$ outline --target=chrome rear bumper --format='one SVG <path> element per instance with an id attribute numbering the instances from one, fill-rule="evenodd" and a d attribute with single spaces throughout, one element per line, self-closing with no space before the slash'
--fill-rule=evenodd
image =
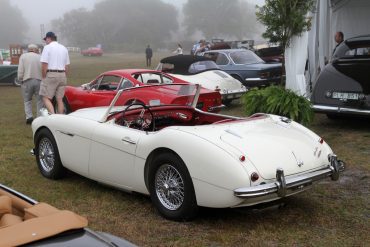
<path id="1" fill-rule="evenodd" d="M 364 110 L 353 108 L 342 107 L 336 106 L 315 105 L 314 105 L 313 104 L 312 109 L 317 112 L 334 113 L 342 113 L 353 114 L 370 115 L 370 110 Z"/>
<path id="2" fill-rule="evenodd" d="M 332 155 L 328 158 L 330 159 L 330 164 L 328 167 L 308 173 L 301 175 L 290 177 L 285 177 L 283 169 L 278 168 L 276 172 L 276 182 L 271 183 L 267 184 L 263 184 L 256 186 L 235 189 L 233 194 L 237 197 L 247 199 L 252 199 L 263 198 L 270 195 L 275 195 L 276 199 L 294 194 L 304 190 L 315 182 L 322 180 L 330 176 L 333 181 L 339 180 L 339 173 L 344 170 L 344 164 L 342 161 L 338 161 L 336 155 Z"/>

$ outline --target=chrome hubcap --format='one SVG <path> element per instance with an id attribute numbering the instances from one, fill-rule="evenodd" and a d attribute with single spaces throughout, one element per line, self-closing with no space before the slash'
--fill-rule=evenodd
<path id="1" fill-rule="evenodd" d="M 157 171 L 155 175 L 155 190 L 158 198 L 164 207 L 169 210 L 176 210 L 181 207 L 184 200 L 184 183 L 182 178 L 179 172 L 172 166 L 168 164 L 164 164 Z"/>
<path id="2" fill-rule="evenodd" d="M 55 158 L 53 146 L 51 142 L 48 138 L 44 138 L 40 141 L 39 146 L 39 153 L 38 151 L 39 156 L 39 160 L 42 168 L 44 171 L 49 172 L 53 169 L 54 165 Z"/>

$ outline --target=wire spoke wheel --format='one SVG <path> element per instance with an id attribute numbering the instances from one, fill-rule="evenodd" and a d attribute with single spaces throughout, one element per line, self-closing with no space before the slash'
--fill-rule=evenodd
<path id="1" fill-rule="evenodd" d="M 166 209 L 171 210 L 176 210 L 181 207 L 184 201 L 184 190 L 185 190 L 183 178 L 177 169 L 169 164 L 164 164 L 158 169 L 155 175 L 155 191 L 159 200 Z"/>
<path id="2" fill-rule="evenodd" d="M 55 154 L 53 146 L 51 142 L 48 138 L 44 137 L 46 138 L 41 139 L 39 146 L 39 159 L 41 167 L 47 172 L 49 172 L 54 168 L 55 160 Z"/>

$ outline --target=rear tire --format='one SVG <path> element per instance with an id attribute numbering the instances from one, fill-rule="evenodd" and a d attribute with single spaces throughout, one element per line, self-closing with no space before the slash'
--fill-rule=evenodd
<path id="1" fill-rule="evenodd" d="M 43 176 L 50 179 L 58 179 L 64 176 L 65 170 L 60 159 L 58 148 L 56 144 L 55 140 L 52 134 L 49 130 L 44 128 L 39 131 L 36 135 L 35 140 L 35 154 L 37 163 L 40 171 Z"/>
<path id="2" fill-rule="evenodd" d="M 198 209 L 192 180 L 186 167 L 182 160 L 176 155 L 172 153 L 162 153 L 154 158 L 149 171 L 149 189 L 151 198 L 153 203 L 161 215 L 168 219 L 178 221 L 184 221 L 192 219 L 196 216 Z"/>

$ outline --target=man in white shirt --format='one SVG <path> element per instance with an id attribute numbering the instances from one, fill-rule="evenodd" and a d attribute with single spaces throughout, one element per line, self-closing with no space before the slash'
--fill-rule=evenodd
<path id="1" fill-rule="evenodd" d="M 63 114 L 64 112 L 64 108 L 63 99 L 65 91 L 65 87 L 67 83 L 66 75 L 68 72 L 70 62 L 69 58 L 68 51 L 64 46 L 58 43 L 56 35 L 52 32 L 48 32 L 44 39 L 47 45 L 44 48 L 40 59 L 42 66 L 42 80 L 40 88 L 40 93 L 43 97 L 43 102 L 49 113 L 53 114 L 56 112 L 53 106 L 52 101 L 53 97 L 55 96 L 57 103 L 57 112 Z"/>
<path id="2" fill-rule="evenodd" d="M 41 69 L 40 56 L 38 53 L 38 46 L 31 43 L 28 47 L 28 52 L 21 55 L 19 60 L 18 73 L 18 80 L 22 82 L 21 86 L 22 94 L 24 101 L 24 107 L 26 118 L 26 124 L 31 124 L 33 120 L 32 103 L 32 98 L 34 94 L 37 99 L 37 116 L 41 115 L 40 114 L 40 110 L 43 106 L 42 97 L 39 95 L 41 79 Z"/>

